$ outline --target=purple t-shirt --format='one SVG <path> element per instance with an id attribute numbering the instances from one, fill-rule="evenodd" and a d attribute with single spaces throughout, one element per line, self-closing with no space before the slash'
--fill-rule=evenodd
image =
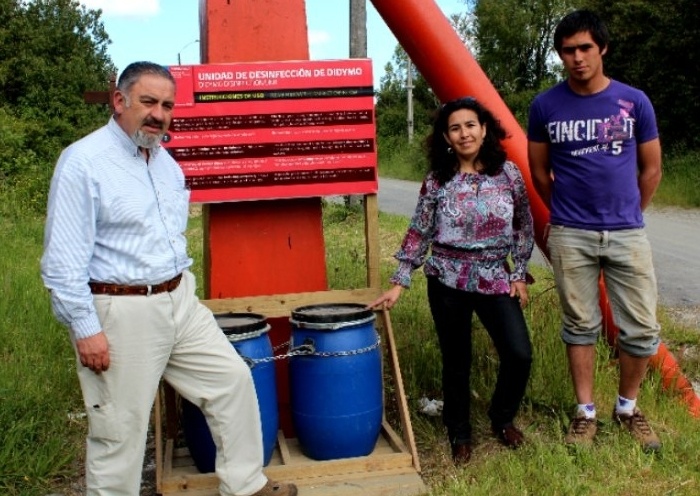
<path id="1" fill-rule="evenodd" d="M 607 89 L 592 95 L 580 95 L 573 92 L 566 81 L 562 82 L 536 97 L 530 108 L 528 131 L 529 141 L 549 143 L 549 157 L 554 179 L 551 201 L 551 224 L 590 230 L 616 230 L 644 227 L 638 183 L 637 145 L 659 137 L 652 103 L 643 92 L 612 79 Z"/>

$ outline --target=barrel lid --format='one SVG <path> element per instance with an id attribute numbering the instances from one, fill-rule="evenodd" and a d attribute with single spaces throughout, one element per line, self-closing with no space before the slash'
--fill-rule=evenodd
<path id="1" fill-rule="evenodd" d="M 351 303 L 333 303 L 331 304 L 322 304 L 299 307 L 293 310 L 291 314 L 292 320 L 308 323 L 334 323 L 352 321 L 373 317 L 375 313 L 364 305 Z"/>
<path id="2" fill-rule="evenodd" d="M 241 313 L 229 312 L 227 313 L 219 313 L 214 315 L 218 325 L 226 335 L 237 334 L 244 334 L 264 330 L 267 326 L 266 320 L 263 315 L 254 313 Z"/>

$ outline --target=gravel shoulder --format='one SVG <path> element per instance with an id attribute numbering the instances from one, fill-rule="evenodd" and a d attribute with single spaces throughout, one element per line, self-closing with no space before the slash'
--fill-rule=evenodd
<path id="1" fill-rule="evenodd" d="M 674 321 L 686 326 L 700 330 L 700 262 L 696 254 L 700 248 L 700 209 L 684 209 L 673 207 L 652 207 L 645 214 L 646 229 L 652 247 L 659 294 L 659 302 Z"/>

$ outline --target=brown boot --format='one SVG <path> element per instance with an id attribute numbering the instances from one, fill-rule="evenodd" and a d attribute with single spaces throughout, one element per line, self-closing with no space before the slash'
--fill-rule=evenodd
<path id="1" fill-rule="evenodd" d="M 298 491 L 296 485 L 289 483 L 284 483 L 276 482 L 268 480 L 266 484 L 259 491 L 255 492 L 252 496 L 296 496 Z"/>
<path id="2" fill-rule="evenodd" d="M 642 446 L 643 451 L 648 452 L 655 452 L 661 450 L 661 443 L 658 437 L 655 433 L 645 417 L 639 409 L 635 408 L 632 414 L 621 414 L 613 410 L 613 421 L 627 428 L 632 435 Z"/>
<path id="3" fill-rule="evenodd" d="M 525 440 L 524 433 L 512 424 L 514 423 L 508 423 L 500 428 L 492 427 L 492 430 L 495 436 L 507 447 L 514 449 L 521 447 Z"/>
<path id="4" fill-rule="evenodd" d="M 567 445 L 591 445 L 597 432 L 597 422 L 595 418 L 587 419 L 583 413 L 577 412 L 576 416 L 574 417 L 569 426 L 567 434 L 564 440 Z"/>
<path id="5" fill-rule="evenodd" d="M 454 464 L 458 466 L 467 464 L 470 461 L 472 452 L 471 444 L 469 441 L 464 443 L 456 444 L 452 444 L 452 455 Z"/>

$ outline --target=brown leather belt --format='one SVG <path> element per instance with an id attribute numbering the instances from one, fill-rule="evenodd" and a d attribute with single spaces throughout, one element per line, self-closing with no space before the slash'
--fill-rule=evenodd
<path id="1" fill-rule="evenodd" d="M 165 292 L 170 292 L 175 290 L 179 286 L 182 276 L 182 272 L 172 279 L 156 285 L 126 285 L 97 282 L 89 282 L 92 294 L 113 295 L 119 296 L 128 295 L 138 295 L 147 296 Z"/>

